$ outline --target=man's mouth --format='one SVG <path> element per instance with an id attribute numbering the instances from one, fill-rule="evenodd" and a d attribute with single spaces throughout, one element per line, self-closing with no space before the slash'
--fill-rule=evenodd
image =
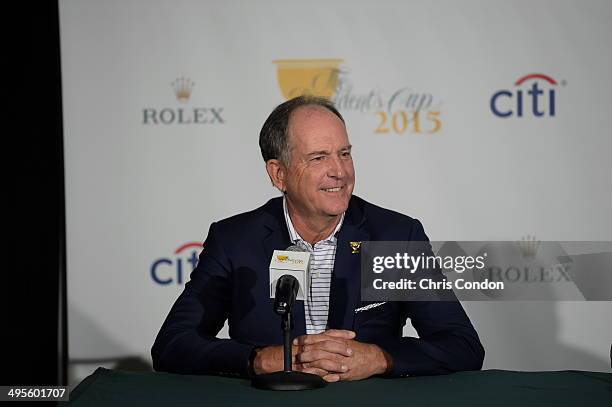
<path id="1" fill-rule="evenodd" d="M 324 188 L 323 190 L 326 192 L 338 192 L 343 188 L 341 187 L 335 187 L 333 188 Z"/>

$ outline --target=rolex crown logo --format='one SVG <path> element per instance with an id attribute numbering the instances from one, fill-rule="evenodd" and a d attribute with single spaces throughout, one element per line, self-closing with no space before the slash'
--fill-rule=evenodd
<path id="1" fill-rule="evenodd" d="M 538 250 L 541 243 L 535 236 L 528 235 L 523 237 L 522 237 L 520 241 L 518 242 L 521 253 L 523 257 L 532 258 L 536 256 Z"/>
<path id="2" fill-rule="evenodd" d="M 350 242 L 351 252 L 353 254 L 360 253 L 360 250 L 362 242 Z"/>
<path id="3" fill-rule="evenodd" d="M 188 101 L 191 95 L 195 83 L 188 78 L 180 77 L 173 81 L 172 84 L 177 99 L 180 103 L 184 103 Z"/>

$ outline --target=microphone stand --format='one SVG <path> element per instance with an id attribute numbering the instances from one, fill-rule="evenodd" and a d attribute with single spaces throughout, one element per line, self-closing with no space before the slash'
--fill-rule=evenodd
<path id="1" fill-rule="evenodd" d="M 284 362 L 284 372 L 292 372 L 292 355 L 291 332 L 291 312 L 288 312 L 282 316 L 281 328 L 283 332 Z"/>
<path id="2" fill-rule="evenodd" d="M 279 372 L 257 375 L 252 378 L 251 385 L 256 388 L 267 390 L 308 390 L 325 387 L 327 383 L 319 376 L 312 374 L 296 371 L 292 371 L 292 353 L 291 332 L 292 328 L 291 323 L 291 313 L 287 312 L 282 315 L 281 326 L 283 333 L 284 370 Z"/>

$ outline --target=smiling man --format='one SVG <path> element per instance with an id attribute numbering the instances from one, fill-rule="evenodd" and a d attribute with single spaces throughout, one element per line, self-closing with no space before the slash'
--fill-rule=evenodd
<path id="1" fill-rule="evenodd" d="M 267 152 L 266 139 L 260 141 L 268 174 L 276 187 L 284 193 L 287 207 L 293 226 L 297 229 L 304 240 L 313 244 L 328 236 L 338 224 L 349 203 L 354 188 L 355 174 L 351 154 L 351 147 L 343 120 L 329 110 L 317 105 L 307 106 L 295 110 L 292 114 L 287 131 L 289 136 L 285 142 L 286 157 L 276 158 L 273 152 Z M 264 125 L 264 132 L 273 130 Z"/>
<path id="2" fill-rule="evenodd" d="M 220 374 L 244 376 L 280 371 L 284 366 L 278 315 L 274 313 L 269 295 L 268 267 L 273 251 L 297 245 L 312 254 L 311 284 L 305 301 L 297 301 L 294 307 L 294 369 L 322 376 L 326 381 L 357 380 L 376 375 L 396 376 L 440 374 L 481 368 L 485 353 L 477 334 L 458 301 L 363 303 L 360 298 L 360 258 L 351 250 L 351 242 L 379 240 L 384 241 L 428 241 L 421 224 L 418 220 L 371 204 L 353 195 L 355 177 L 350 144 L 343 117 L 328 100 L 303 95 L 279 105 L 268 117 L 260 133 L 260 148 L 271 183 L 283 193 L 282 197 L 273 199 L 260 208 L 212 224 L 198 264 L 162 326 L 152 349 L 155 370 L 187 374 Z M 418 338 L 402 337 L 402 329 L 408 318 L 419 334 Z M 215 337 L 227 319 L 229 326 L 229 340 Z"/>

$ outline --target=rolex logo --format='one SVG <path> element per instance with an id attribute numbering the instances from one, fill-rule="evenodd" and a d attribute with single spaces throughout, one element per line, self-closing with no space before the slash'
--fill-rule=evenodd
<path id="1" fill-rule="evenodd" d="M 173 81 L 172 84 L 177 100 L 181 103 L 186 103 L 189 99 L 191 95 L 192 90 L 195 84 L 195 83 L 188 78 L 180 77 Z"/>
<path id="2" fill-rule="evenodd" d="M 522 237 L 520 241 L 518 242 L 521 253 L 523 257 L 534 258 L 536 255 L 538 250 L 541 243 L 535 236 L 528 235 L 523 237 Z"/>
<path id="3" fill-rule="evenodd" d="M 171 86 L 175 94 L 177 101 L 182 105 L 177 107 L 175 102 L 170 106 L 150 106 L 142 109 L 142 124 L 147 125 L 197 125 L 210 124 L 221 125 L 225 123 L 224 111 L 224 107 L 214 104 L 206 106 L 196 105 L 195 107 L 193 102 L 187 104 L 190 100 L 195 84 L 196 83 L 189 78 L 182 76 L 171 82 Z M 164 94 L 167 94 L 167 89 L 164 85 Z M 200 94 L 196 99 L 201 99 Z"/>

